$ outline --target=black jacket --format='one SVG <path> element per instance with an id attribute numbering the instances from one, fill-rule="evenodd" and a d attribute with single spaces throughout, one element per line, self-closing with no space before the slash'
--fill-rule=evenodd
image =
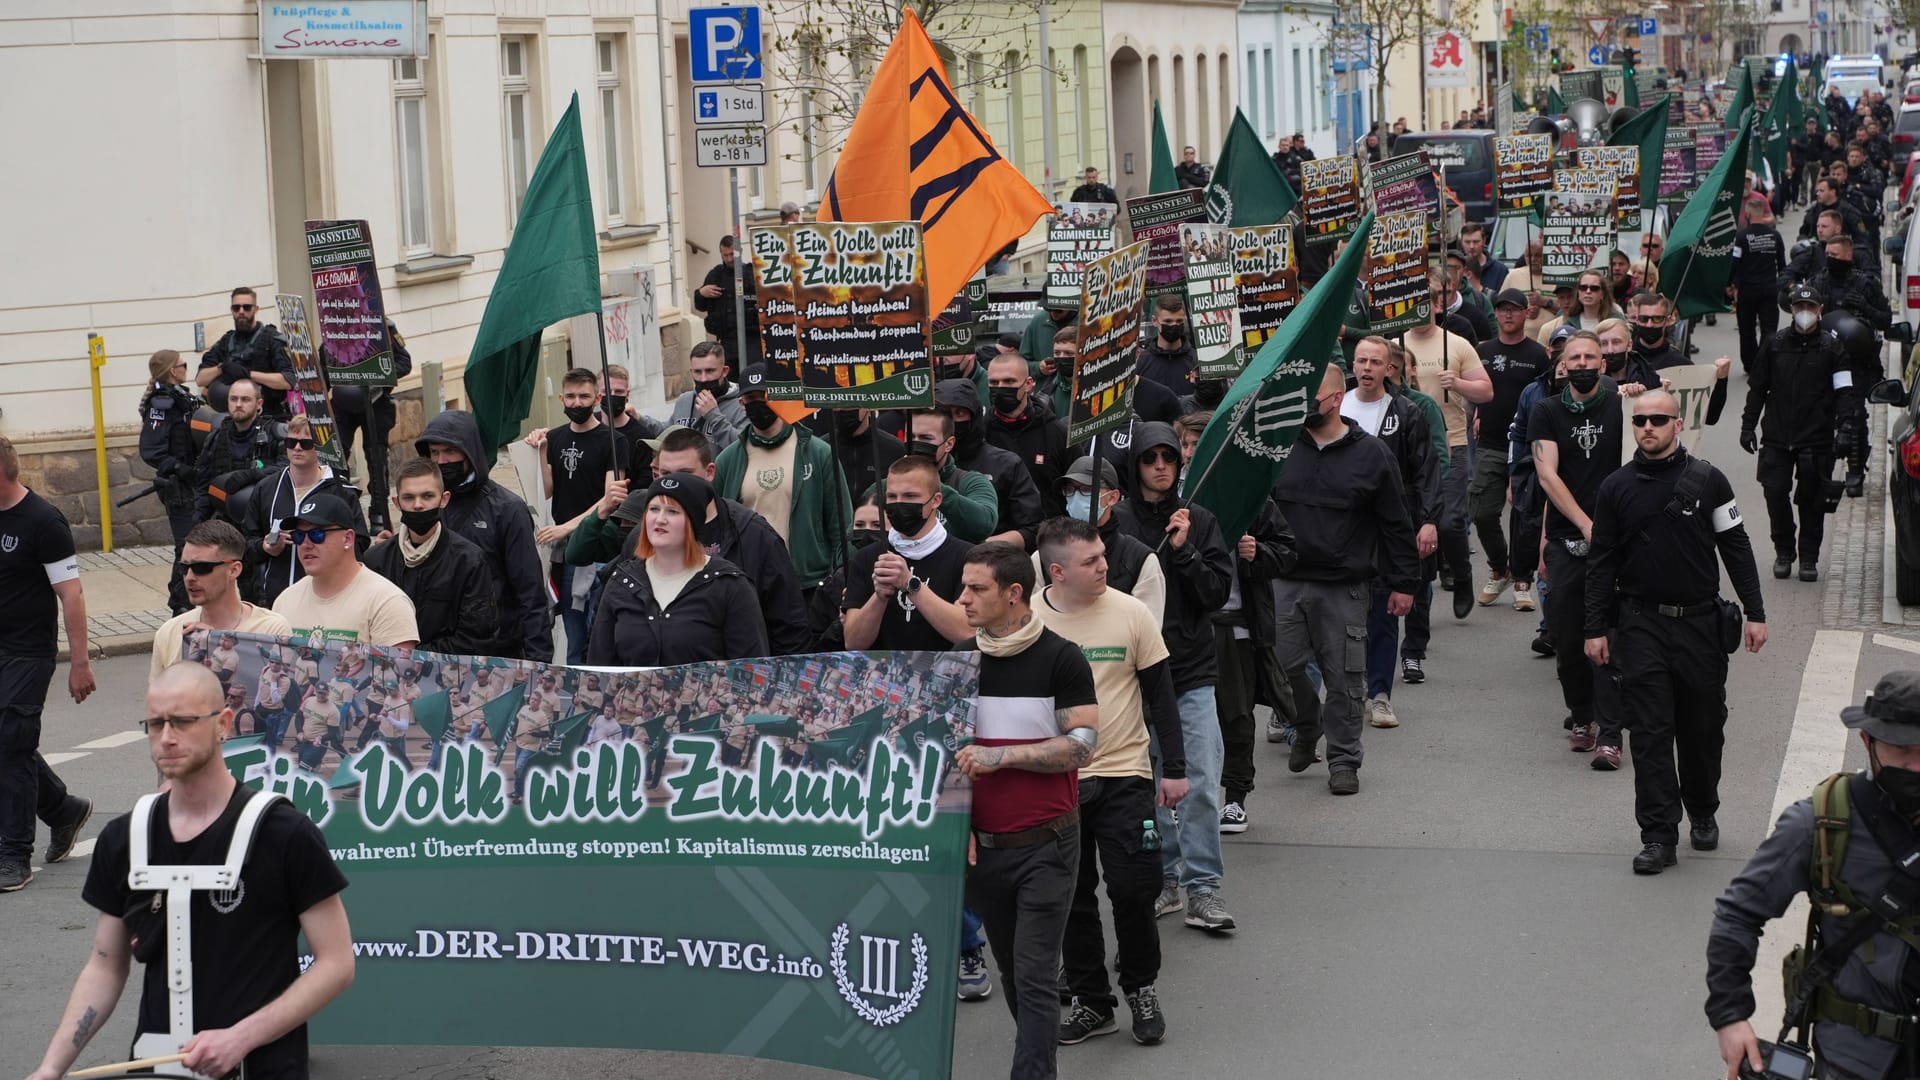
<path id="1" fill-rule="evenodd" d="M 1157 332 L 1149 324 L 1141 327 L 1142 344 L 1137 358 L 1137 370 L 1141 380 L 1154 382 L 1178 396 L 1192 393 L 1196 379 L 1197 355 L 1190 339 L 1183 339 L 1175 349 L 1165 349 L 1159 344 Z"/>
<path id="2" fill-rule="evenodd" d="M 246 538 L 247 571 L 257 578 L 255 603 L 269 608 L 285 589 L 305 576 L 293 544 L 286 545 L 277 556 L 268 554 L 262 546 L 266 537 L 279 529 L 298 509 L 289 468 L 282 468 L 265 479 L 248 502 L 241 528 Z M 360 502 L 360 492 L 347 478 L 329 471 L 308 494 L 330 494 L 339 498 L 353 510 L 358 544 L 364 550 L 368 533 Z"/>
<path id="3" fill-rule="evenodd" d="M 1030 551 L 1034 549 L 1039 524 L 1045 519 L 1041 494 L 1020 456 L 982 439 L 968 447 L 956 447 L 955 458 L 961 468 L 988 476 L 998 494 L 999 515 L 993 530 L 994 534 L 1014 530 L 1020 533 L 1023 545 Z"/>
<path id="4" fill-rule="evenodd" d="M 1351 421 L 1341 418 L 1347 434 L 1322 448 L 1303 427 L 1276 485 L 1274 499 L 1295 537 L 1298 554 L 1296 565 L 1281 576 L 1295 580 L 1361 583 L 1380 577 L 1393 592 L 1416 593 L 1421 579 L 1414 534 L 1395 461 L 1380 440 L 1366 434 Z"/>
<path id="5" fill-rule="evenodd" d="M 725 560 L 712 556 L 664 610 L 656 601 L 643 559 L 630 555 L 615 565 L 602 593 L 587 650 L 587 664 L 598 666 L 666 666 L 764 656 L 768 650 L 766 629 L 754 591 L 743 572 Z"/>
<path id="6" fill-rule="evenodd" d="M 272 373 L 286 378 L 291 386 L 293 378 L 293 362 L 283 338 L 272 324 L 256 323 L 253 333 L 243 336 L 231 328 L 201 355 L 200 370 L 215 368 L 221 372 L 208 387 L 209 398 L 220 403 L 223 412 L 226 388 L 232 383 L 255 373 Z M 284 420 L 288 414 L 287 398 L 289 391 L 260 386 L 263 413 Z"/>
<path id="7" fill-rule="evenodd" d="M 1234 552 L 1222 536 L 1214 515 L 1202 507 L 1189 505 L 1188 541 L 1177 549 L 1167 540 L 1167 527 L 1173 512 L 1183 508 L 1180 498 L 1171 496 L 1160 502 L 1149 502 L 1135 493 L 1112 511 L 1119 528 L 1159 554 L 1167 583 L 1162 633 L 1172 657 L 1176 694 L 1216 684 L 1218 671 L 1210 616 L 1228 599 Z M 1170 424 L 1151 422 L 1136 424 L 1127 455 L 1127 467 L 1121 471 L 1124 487 L 1137 491 L 1138 462 L 1147 450 L 1162 446 L 1179 453 L 1179 440 Z"/>
<path id="8" fill-rule="evenodd" d="M 1008 420 L 988 410 L 986 436 L 988 443 L 1014 453 L 1027 469 L 1040 498 L 1043 520 L 1064 514 L 1064 497 L 1058 492 L 1058 482 L 1071 464 L 1064 421 L 1054 419 L 1049 402 L 1036 390 L 1029 397 L 1025 408 L 1018 417 Z"/>
<path id="9" fill-rule="evenodd" d="M 1076 187 L 1071 193 L 1069 201 L 1079 203 L 1103 203 L 1119 206 L 1119 201 L 1114 189 L 1103 183 L 1084 183 Z"/>
<path id="10" fill-rule="evenodd" d="M 224 503 L 227 516 L 236 523 L 244 520 L 246 502 L 251 490 L 272 471 L 285 465 L 284 427 L 264 415 L 257 417 L 246 432 L 237 432 L 230 419 L 223 415 L 207 439 L 195 468 L 196 519 L 202 521 L 212 519 Z"/>
<path id="11" fill-rule="evenodd" d="M 443 524 L 480 547 L 499 593 L 501 657 L 551 663 L 553 655 L 552 603 L 546 571 L 533 538 L 532 515 L 523 499 L 490 480 L 491 449 L 484 446 L 474 415 L 465 411 L 446 411 L 431 419 L 414 445 L 418 454 L 428 456 L 430 444 L 438 443 L 458 448 L 465 455 L 472 471 L 468 479 L 454 486 L 452 498 L 442 514 Z"/>
<path id="12" fill-rule="evenodd" d="M 1782 312 L 1790 312 L 1788 297 L 1791 287 L 1802 282 L 1812 282 L 1824 290 L 1830 290 L 1830 278 L 1824 245 L 1816 240 L 1804 240 L 1794 245 L 1786 267 L 1779 275 L 1776 296 Z M 1864 239 L 1855 236 L 1853 249 L 1855 258 L 1853 273 L 1858 275 L 1864 269 L 1869 276 L 1877 277 L 1879 256 Z"/>
<path id="13" fill-rule="evenodd" d="M 1396 388 L 1389 393 L 1389 403 L 1377 437 L 1387 448 L 1397 467 L 1410 523 L 1416 531 L 1425 524 L 1439 524 L 1443 511 L 1441 477 L 1443 468 L 1434 451 L 1432 435 L 1424 413 L 1410 398 Z"/>
<path id="14" fill-rule="evenodd" d="M 421 650 L 457 656 L 497 656 L 499 623 L 498 592 L 491 582 L 486 557 L 475 544 L 451 530 L 442 528 L 434 550 L 419 566 L 407 567 L 397 537 L 373 545 L 362 559 L 365 566 L 402 589 L 413 600 Z"/>
<path id="15" fill-rule="evenodd" d="M 1199 162 L 1182 162 L 1175 165 L 1175 174 L 1181 188 L 1206 188 L 1210 181 L 1210 168 Z"/>
<path id="16" fill-rule="evenodd" d="M 1870 274 L 1862 272 L 1857 263 L 1842 276 L 1835 276 L 1830 265 L 1824 286 L 1828 291 L 1828 300 L 1824 310 L 1844 309 L 1861 319 L 1878 331 L 1886 331 L 1892 324 L 1892 309 L 1878 279 Z"/>
<path id="17" fill-rule="evenodd" d="M 154 470 L 157 493 L 167 505 L 191 506 L 195 501 L 196 450 L 192 429 L 192 418 L 202 402 L 185 384 L 156 384 L 143 402 L 139 450 L 142 461 Z"/>
<path id="18" fill-rule="evenodd" d="M 1742 417 L 1742 431 L 1759 430 L 1766 448 L 1793 451 L 1815 449 L 1825 452 L 1833 447 L 1838 424 L 1847 421 L 1864 423 L 1863 407 L 1843 348 L 1836 337 L 1823 329 L 1806 335 L 1791 327 L 1776 332 L 1761 347 L 1749 372 L 1749 389 Z M 1836 376 L 1843 376 L 1844 387 L 1835 388 Z"/>
<path id="19" fill-rule="evenodd" d="M 719 287 L 720 295 L 710 299 L 695 291 L 692 298 L 695 309 L 704 315 L 703 325 L 707 332 L 723 342 L 738 347 L 735 306 L 735 276 L 733 268 L 722 262 L 710 269 L 701 284 Z M 743 268 L 745 286 L 744 313 L 750 348 L 740 350 L 743 354 L 737 356 L 730 350 L 726 358 L 736 376 L 751 356 L 758 356 L 758 328 L 754 270 L 750 260 Z"/>
<path id="20" fill-rule="evenodd" d="M 764 618 L 767 656 L 797 655 L 806 651 L 810 636 L 808 612 L 803 601 L 797 573 L 784 541 L 765 518 L 736 500 L 720 498 L 720 511 L 705 527 L 708 554 L 741 569 L 757 595 L 757 605 Z"/>
<path id="21" fill-rule="evenodd" d="M 834 439 L 827 430 L 820 432 L 822 438 L 831 438 L 849 492 L 860 493 L 873 488 L 891 466 L 904 452 L 904 444 L 901 439 L 881 428 L 876 418 L 870 418 L 867 432 L 861 435 L 840 435 Z"/>

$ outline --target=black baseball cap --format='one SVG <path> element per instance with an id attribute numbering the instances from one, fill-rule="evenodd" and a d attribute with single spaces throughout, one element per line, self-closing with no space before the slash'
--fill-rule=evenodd
<path id="1" fill-rule="evenodd" d="M 1056 484 L 1062 491 L 1070 484 L 1092 487 L 1093 481 L 1093 466 L 1094 458 L 1089 454 L 1074 461 L 1067 471 Z M 1120 478 L 1117 468 L 1111 461 L 1103 457 L 1100 459 L 1101 471 L 1101 484 L 1103 489 L 1118 490 L 1120 483 Z"/>
<path id="2" fill-rule="evenodd" d="M 745 366 L 741 372 L 741 393 L 757 391 L 765 392 L 768 379 L 768 371 L 765 363 L 753 363 Z"/>
<path id="3" fill-rule="evenodd" d="M 359 527 L 353 510 L 345 501 L 334 495 L 325 493 L 316 493 L 301 501 L 295 512 L 284 520 L 287 526 L 307 525 L 348 529 L 357 531 Z"/>
<path id="4" fill-rule="evenodd" d="M 1849 729 L 1862 730 L 1877 741 L 1898 746 L 1920 746 L 1920 671 L 1892 671 L 1881 678 L 1863 705 L 1843 708 L 1840 716 Z"/>
<path id="5" fill-rule="evenodd" d="M 1809 304 L 1824 305 L 1825 297 L 1821 289 L 1811 281 L 1803 281 L 1791 287 L 1788 296 L 1789 307 L 1800 304 Z"/>
<path id="6" fill-rule="evenodd" d="M 1530 305 L 1525 293 L 1516 288 L 1504 288 L 1494 298 L 1494 307 L 1509 306 L 1525 308 Z"/>

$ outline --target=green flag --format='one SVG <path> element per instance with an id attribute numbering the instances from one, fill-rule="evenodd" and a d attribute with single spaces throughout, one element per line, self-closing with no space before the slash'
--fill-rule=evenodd
<path id="1" fill-rule="evenodd" d="M 1177 191 L 1179 187 L 1169 142 L 1157 100 L 1154 104 L 1149 194 L 1159 194 Z"/>
<path id="2" fill-rule="evenodd" d="M 1290 453 L 1330 360 L 1338 351 L 1337 338 L 1358 280 L 1375 219 L 1371 210 L 1362 219 L 1333 266 L 1280 325 L 1230 387 L 1201 436 L 1186 475 L 1190 484 L 1182 493 L 1194 503 L 1215 513 L 1223 535 L 1240 536 L 1254 523 Z"/>
<path id="3" fill-rule="evenodd" d="M 563 762 L 569 758 L 573 750 L 582 745 L 590 730 L 591 722 L 598 713 L 591 711 L 576 714 L 556 724 L 549 737 L 557 736 L 562 740 L 558 753 Z"/>
<path id="4" fill-rule="evenodd" d="M 549 325 L 572 316 L 600 310 L 600 272 L 588 169 L 576 94 L 549 139 L 526 190 L 513 234 L 489 297 L 465 371 L 466 391 L 490 462 L 501 445 L 514 437 L 529 413 L 535 384 L 541 335 Z"/>
<path id="5" fill-rule="evenodd" d="M 1622 95 L 1622 105 L 1636 109 L 1640 106 L 1635 69 L 1630 65 L 1625 65 L 1622 69 L 1623 82 Z M 1622 145 L 1610 142 L 1609 145 Z"/>
<path id="6" fill-rule="evenodd" d="M 1803 112 L 1799 99 L 1794 61 L 1788 59 L 1786 73 L 1779 81 L 1761 124 L 1761 130 L 1752 142 L 1750 168 L 1757 172 L 1762 162 L 1766 164 L 1775 183 L 1779 183 L 1786 173 L 1789 142 L 1796 137 L 1803 122 Z"/>
<path id="7" fill-rule="evenodd" d="M 515 686 L 499 697 L 485 703 L 482 707 L 485 727 L 497 745 L 504 746 L 508 727 L 512 723 L 524 700 L 526 689 L 525 683 Z"/>
<path id="8" fill-rule="evenodd" d="M 1658 200 L 1658 188 L 1668 126 L 1668 95 L 1662 95 L 1635 116 L 1616 127 L 1607 140 L 1608 146 L 1636 146 L 1639 150 L 1640 207 L 1648 220 L 1643 222 L 1643 227 L 1650 228 L 1651 213 Z"/>
<path id="9" fill-rule="evenodd" d="M 1516 91 L 1511 93 L 1512 109 L 1515 113 L 1523 113 L 1531 111 L 1531 107 Z M 1503 132 L 1497 132 L 1498 135 L 1505 135 L 1511 133 Z"/>
<path id="10" fill-rule="evenodd" d="M 1737 233 L 1736 211 L 1744 190 L 1745 164 L 1753 123 L 1750 107 L 1723 157 L 1692 194 L 1669 231 L 1660 267 L 1659 291 L 1674 301 L 1680 319 L 1730 310 L 1725 293 L 1732 271 L 1731 248 Z"/>
<path id="11" fill-rule="evenodd" d="M 1281 222 L 1298 202 L 1297 196 L 1243 114 L 1237 109 L 1206 191 L 1206 205 L 1210 222 L 1234 226 L 1272 225 Z"/>
<path id="12" fill-rule="evenodd" d="M 1726 115 L 1727 130 L 1733 130 L 1736 123 L 1741 122 L 1742 115 L 1755 103 L 1750 70 L 1744 62 L 1738 65 L 1739 73 L 1733 100 Z"/>
<path id="13" fill-rule="evenodd" d="M 1556 87 L 1549 87 L 1547 93 L 1547 111 L 1549 115 L 1564 115 L 1567 111 L 1565 101 Z"/>
<path id="14" fill-rule="evenodd" d="M 433 739 L 437 741 L 441 740 L 452 719 L 450 704 L 450 690 L 443 689 L 416 699 L 412 704 L 412 720 Z"/>
<path id="15" fill-rule="evenodd" d="M 1818 124 L 1818 129 L 1823 137 L 1829 127 L 1830 120 L 1826 108 L 1826 96 L 1823 89 L 1825 57 L 1823 53 L 1816 58 L 1808 84 L 1808 107 Z"/>

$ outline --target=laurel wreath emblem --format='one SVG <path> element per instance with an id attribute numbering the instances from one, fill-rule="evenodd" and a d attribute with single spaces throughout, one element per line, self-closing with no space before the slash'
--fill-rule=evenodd
<path id="1" fill-rule="evenodd" d="M 898 1023 L 917 1008 L 928 981 L 930 967 L 928 949 L 923 937 L 916 932 L 912 935 L 911 945 L 915 963 L 913 981 L 906 996 L 898 1003 L 885 1009 L 877 1009 L 860 997 L 848 976 L 845 953 L 850 937 L 849 925 L 840 923 L 831 937 L 830 967 L 840 994 L 860 1016 L 874 1026 L 883 1027 Z"/>

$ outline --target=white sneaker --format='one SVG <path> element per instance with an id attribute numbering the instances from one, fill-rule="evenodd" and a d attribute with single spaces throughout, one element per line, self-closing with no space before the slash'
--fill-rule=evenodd
<path id="1" fill-rule="evenodd" d="M 1511 583 L 1511 578 L 1507 575 L 1501 575 L 1490 578 L 1481 588 L 1478 594 L 1478 605 L 1483 606 L 1490 606 L 1499 600 Z"/>
<path id="2" fill-rule="evenodd" d="M 1378 728 L 1397 728 L 1400 723 L 1390 700 L 1384 696 L 1376 696 L 1368 700 L 1366 707 L 1368 722 L 1371 726 Z"/>
<path id="3" fill-rule="evenodd" d="M 1515 584 L 1514 589 L 1514 609 L 1518 612 L 1536 612 L 1536 602 L 1532 584 Z"/>

